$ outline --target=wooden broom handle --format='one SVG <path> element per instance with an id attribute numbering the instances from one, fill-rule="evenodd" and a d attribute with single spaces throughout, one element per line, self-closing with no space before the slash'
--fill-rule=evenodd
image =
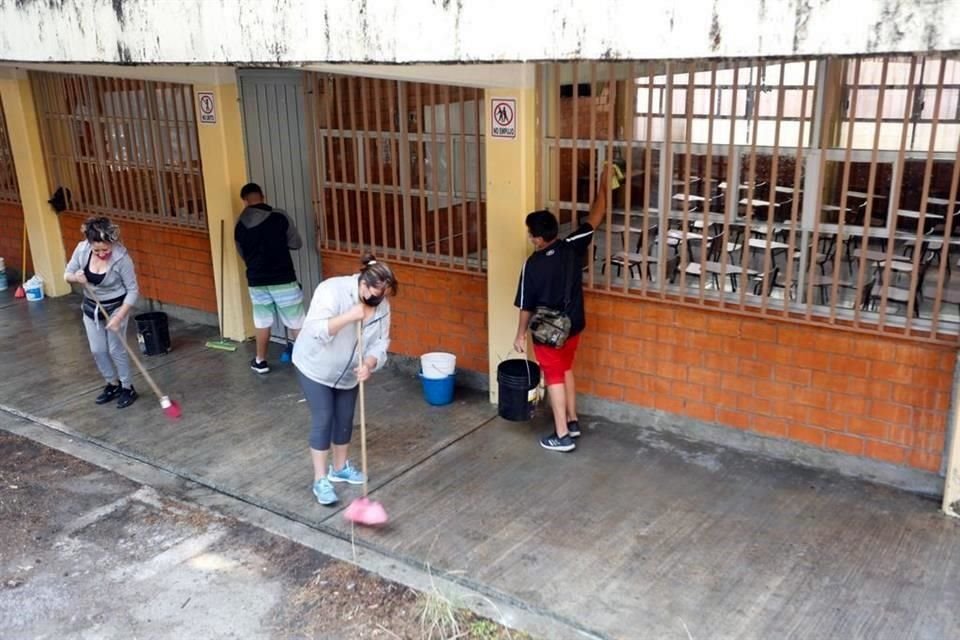
<path id="1" fill-rule="evenodd" d="M 164 395 L 126 341 L 126 336 L 117 336 L 130 357 L 136 365 L 141 374 L 157 397 L 161 401 Z M 85 283 L 84 286 L 87 293 L 95 303 L 97 308 L 109 324 L 110 317 L 102 305 L 89 283 Z"/>
<path id="2" fill-rule="evenodd" d="M 366 445 L 365 405 L 364 381 L 359 381 L 359 388 L 360 421 L 361 433 L 361 460 L 362 472 L 364 477 L 363 488 L 363 496 L 366 497 L 368 492 L 367 456 Z M 357 323 L 358 339 L 359 366 L 363 366 L 363 322 L 362 319 Z"/>

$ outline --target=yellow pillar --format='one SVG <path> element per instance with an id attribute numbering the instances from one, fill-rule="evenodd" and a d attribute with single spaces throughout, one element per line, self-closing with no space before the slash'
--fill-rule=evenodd
<path id="1" fill-rule="evenodd" d="M 55 212 L 47 202 L 51 194 L 44 157 L 38 120 L 32 90 L 26 73 L 19 70 L 0 70 L 0 99 L 3 103 L 9 137 L 16 169 L 21 200 L 34 269 L 43 279 L 45 296 L 59 296 L 67 294 L 72 290 L 63 278 L 66 260 L 59 224 Z"/>
<path id="2" fill-rule="evenodd" d="M 206 206 L 213 263 L 219 306 L 221 286 L 223 303 L 219 310 L 224 336 L 234 340 L 243 340 L 253 335 L 252 312 L 248 294 L 243 263 L 237 252 L 233 237 L 235 221 L 243 207 L 238 193 L 247 180 L 241 115 L 238 90 L 234 77 L 229 82 L 207 85 L 194 85 L 200 155 L 202 160 Z M 206 97 L 212 94 L 215 122 L 205 122 L 200 111 L 201 97 L 206 104 Z M 221 245 L 223 249 L 223 273 L 221 273 Z M 221 220 L 225 231 L 221 239 Z"/>
<path id="3" fill-rule="evenodd" d="M 537 180 L 536 151 L 537 144 L 535 91 L 532 65 L 529 70 L 529 83 L 523 87 L 485 90 L 486 179 L 487 215 L 488 340 L 490 387 L 490 402 L 497 403 L 496 370 L 501 357 L 507 357 L 512 348 L 517 326 L 518 311 L 514 306 L 515 293 L 521 268 L 530 250 L 523 219 L 535 208 Z M 516 138 L 496 138 L 492 133 L 493 106 L 497 99 L 515 100 Z"/>

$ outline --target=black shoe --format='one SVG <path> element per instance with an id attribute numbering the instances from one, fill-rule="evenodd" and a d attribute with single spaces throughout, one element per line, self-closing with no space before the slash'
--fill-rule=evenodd
<path id="1" fill-rule="evenodd" d="M 96 397 L 95 402 L 98 405 L 106 404 L 117 397 L 121 391 L 121 384 L 107 384 L 101 393 Z"/>
<path id="2" fill-rule="evenodd" d="M 581 432 L 578 420 L 568 421 L 567 425 L 570 437 L 574 438 L 578 438 L 581 436 Z"/>
<path id="3" fill-rule="evenodd" d="M 120 392 L 117 404 L 117 409 L 122 409 L 127 407 L 134 403 L 138 397 L 138 394 L 132 386 L 129 388 L 123 388 Z"/>
<path id="4" fill-rule="evenodd" d="M 265 374 L 270 371 L 270 367 L 266 361 L 258 361 L 256 357 L 252 361 L 251 359 L 250 367 L 253 371 L 259 374 Z"/>
<path id="5" fill-rule="evenodd" d="M 540 441 L 540 445 L 544 448 L 552 451 L 567 452 L 574 450 L 576 445 L 570 435 L 566 435 L 561 438 L 554 433 L 543 437 Z"/>

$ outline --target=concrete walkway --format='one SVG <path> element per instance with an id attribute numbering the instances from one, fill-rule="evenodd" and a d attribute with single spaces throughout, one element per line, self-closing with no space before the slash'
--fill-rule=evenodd
<path id="1" fill-rule="evenodd" d="M 125 412 L 91 402 L 101 385 L 86 347 L 75 298 L 29 303 L 0 297 L 0 408 L 159 467 L 340 538 L 349 540 L 413 567 L 428 567 L 489 597 L 552 618 L 574 638 L 960 638 L 960 523 L 942 517 L 933 501 L 883 487 L 656 432 L 648 427 L 584 419 L 584 434 L 574 455 L 543 452 L 534 437 L 547 427 L 544 417 L 529 425 L 501 421 L 483 394 L 461 391 L 453 405 L 436 409 L 424 403 L 417 379 L 395 371 L 378 374 L 367 396 L 372 490 L 393 517 L 388 529 L 351 531 L 338 509 L 319 507 L 309 493 L 311 473 L 306 450 L 307 412 L 290 366 L 277 364 L 274 372 L 261 378 L 248 369 L 252 345 L 231 353 L 204 349 L 215 328 L 174 323 L 174 352 L 146 360 L 161 387 L 183 404 L 184 420 L 169 424 L 143 382 L 140 401 Z M 359 491 L 341 489 L 342 507 Z"/>

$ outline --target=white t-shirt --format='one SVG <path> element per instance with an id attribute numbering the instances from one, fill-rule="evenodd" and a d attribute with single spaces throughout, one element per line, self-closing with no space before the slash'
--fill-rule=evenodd
<path id="1" fill-rule="evenodd" d="M 351 389 L 358 384 L 354 370 L 360 363 L 357 350 L 357 327 L 355 323 L 344 327 L 335 335 L 330 335 L 328 328 L 330 319 L 342 314 L 359 302 L 359 273 L 354 275 L 330 278 L 324 281 L 316 288 L 302 328 L 293 348 L 292 360 L 297 369 L 308 378 L 320 384 L 339 389 Z M 374 316 L 363 325 L 363 357 L 372 356 L 377 359 L 376 370 L 382 369 L 387 360 L 387 352 L 390 342 L 390 305 L 386 299 L 376 308 Z"/>

